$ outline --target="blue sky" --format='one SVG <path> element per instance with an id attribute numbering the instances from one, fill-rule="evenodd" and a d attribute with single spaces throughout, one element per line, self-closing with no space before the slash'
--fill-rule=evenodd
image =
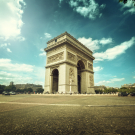
<path id="1" fill-rule="evenodd" d="M 93 0 L 13 0 L 0 0 L 0 84 L 9 85 L 9 81 L 14 81 L 15 84 L 22 83 L 29 83 L 40 84 L 44 86 L 45 76 L 46 54 L 43 49 L 47 47 L 47 41 L 57 36 L 66 31 L 76 38 L 91 50 L 93 51 L 93 56 L 95 57 L 94 64 L 94 77 L 95 85 L 104 85 L 112 87 L 119 87 L 124 84 L 135 83 L 135 41 L 135 8 L 130 0 L 125 6 L 123 3 L 118 3 L 118 0 L 107 1 Z"/>

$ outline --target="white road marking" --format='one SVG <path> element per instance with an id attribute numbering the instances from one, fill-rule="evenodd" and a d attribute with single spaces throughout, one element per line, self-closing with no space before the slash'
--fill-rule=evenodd
<path id="1" fill-rule="evenodd" d="M 74 104 L 50 104 L 36 103 L 28 103 L 14 102 L 0 102 L 1 105 L 2 103 L 9 104 L 17 104 L 30 105 L 38 105 L 51 106 L 79 106 L 92 107 L 112 107 L 125 106 L 135 106 L 135 104 L 125 104 L 111 105 L 88 105 Z"/>

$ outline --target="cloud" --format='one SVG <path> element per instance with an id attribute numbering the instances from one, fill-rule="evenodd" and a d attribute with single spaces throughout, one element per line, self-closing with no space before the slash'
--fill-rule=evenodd
<path id="1" fill-rule="evenodd" d="M 21 32 L 21 29 L 23 25 L 24 24 L 22 20 L 22 16 L 23 12 L 22 7 L 23 7 L 27 4 L 22 0 L 0 0 L 0 14 L 1 18 L 0 23 L 0 39 L 6 40 L 9 39 L 14 39 L 19 36 L 20 36 Z"/>
<path id="2" fill-rule="evenodd" d="M 96 85 L 106 85 L 110 83 L 119 82 L 125 80 L 125 78 L 115 78 L 111 79 L 107 81 L 103 80 L 104 81 L 100 81 L 97 83 L 94 84 Z"/>
<path id="3" fill-rule="evenodd" d="M 21 36 L 19 36 L 15 38 L 17 39 L 15 40 L 23 41 L 27 40 L 23 37 Z"/>
<path id="4" fill-rule="evenodd" d="M 88 18 L 93 20 L 97 18 L 95 17 L 99 17 L 97 16 L 101 17 L 102 13 L 101 15 L 100 11 L 105 8 L 105 4 L 102 4 L 100 7 L 99 4 L 94 1 L 96 0 L 88 0 L 90 1 L 83 0 L 79 0 L 73 1 L 75 0 L 70 0 L 69 2 L 70 6 L 74 9 L 73 10 L 85 17 L 89 17 Z M 83 3 L 83 6 L 79 4 L 82 3 Z"/>
<path id="5" fill-rule="evenodd" d="M 135 5 L 134 7 L 135 2 L 134 4 L 132 0 L 128 0 L 126 4 L 120 3 L 121 7 L 122 6 L 121 10 L 124 10 L 125 8 L 125 12 L 122 14 L 132 13 L 130 14 L 135 14 Z"/>
<path id="6" fill-rule="evenodd" d="M 135 79 L 135 75 L 133 78 Z"/>
<path id="7" fill-rule="evenodd" d="M 5 85 L 9 85 L 10 81 L 14 81 L 16 84 L 21 83 L 22 84 L 30 82 L 32 79 L 31 77 L 27 76 L 23 76 L 19 74 L 19 75 L 15 73 L 9 73 L 4 71 L 0 71 L 0 83 Z"/>
<path id="8" fill-rule="evenodd" d="M 82 38 L 78 38 L 78 42 L 79 41 L 91 50 L 94 51 L 94 50 L 98 50 L 100 48 L 98 43 L 100 42 L 97 40 L 92 40 L 92 38 L 85 39 L 87 38 L 83 37 Z"/>
<path id="9" fill-rule="evenodd" d="M 14 81 L 15 85 L 16 84 L 20 83 L 18 84 L 34 83 L 36 82 L 36 84 L 40 84 L 44 86 L 43 83 L 45 78 L 44 77 L 45 71 L 44 66 L 42 67 L 38 67 L 30 65 L 24 64 L 13 63 L 10 59 L 0 59 L 0 84 L 9 85 L 10 81 Z"/>
<path id="10" fill-rule="evenodd" d="M 0 70 L 9 71 L 19 71 L 28 72 L 32 72 L 34 67 L 35 66 L 24 64 L 22 64 L 12 63 L 10 59 L 0 59 Z"/>
<path id="11" fill-rule="evenodd" d="M 107 49 L 105 52 L 98 53 L 94 53 L 93 55 L 95 58 L 95 62 L 106 60 L 112 60 L 116 58 L 118 56 L 124 53 L 125 53 L 125 51 L 133 45 L 134 45 L 135 41 L 135 37 L 133 37 L 128 41 L 126 41 L 122 43 L 121 44 L 116 46 L 112 48 Z"/>
<path id="12" fill-rule="evenodd" d="M 8 47 L 7 50 L 8 52 L 12 52 Z"/>
<path id="13" fill-rule="evenodd" d="M 4 43 L 0 45 L 0 47 L 6 47 L 11 44 L 9 43 Z"/>
<path id="14" fill-rule="evenodd" d="M 103 38 L 98 42 L 101 42 L 99 43 L 103 45 L 108 44 L 112 42 L 112 38 L 107 38 L 109 39 Z"/>
<path id="15" fill-rule="evenodd" d="M 46 56 L 46 53 L 42 47 L 40 50 L 42 52 L 38 55 L 41 56 Z"/>
<path id="16" fill-rule="evenodd" d="M 104 44 L 108 44 L 112 42 L 112 38 L 108 38 L 107 40 L 107 38 L 103 38 L 100 40 L 92 40 L 92 38 L 85 39 L 87 38 L 83 37 L 82 38 L 78 38 L 78 42 L 79 41 L 91 50 L 94 51 L 100 49 L 100 45 L 98 44 L 106 45 Z"/>
<path id="17" fill-rule="evenodd" d="M 94 71 L 99 71 L 103 69 L 103 67 L 97 66 L 99 67 L 94 67 Z"/>
<path id="18" fill-rule="evenodd" d="M 47 33 L 44 33 L 45 37 L 47 38 L 51 38 L 52 37 L 51 34 Z"/>
<path id="19" fill-rule="evenodd" d="M 59 0 L 60 5 L 61 3 L 61 2 L 64 0 Z"/>

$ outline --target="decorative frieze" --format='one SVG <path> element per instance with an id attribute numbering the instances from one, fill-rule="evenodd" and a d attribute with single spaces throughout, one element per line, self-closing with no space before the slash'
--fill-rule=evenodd
<path id="1" fill-rule="evenodd" d="M 74 70 L 75 69 L 71 68 L 69 70 L 69 84 L 73 83 L 74 81 L 75 83 L 75 75 Z"/>
<path id="2" fill-rule="evenodd" d="M 47 58 L 47 64 L 48 64 L 59 61 L 64 59 L 64 50 L 63 52 L 56 54 Z"/>
<path id="3" fill-rule="evenodd" d="M 76 62 L 76 56 L 73 54 L 69 52 L 67 52 L 67 58 L 72 61 L 75 62 Z"/>
<path id="4" fill-rule="evenodd" d="M 67 46 L 63 45 L 61 46 L 59 46 L 55 48 L 54 49 L 49 51 L 48 53 L 47 51 L 47 55 L 50 55 L 56 52 L 65 48 Z"/>
<path id="5" fill-rule="evenodd" d="M 93 65 L 89 63 L 88 64 L 88 68 L 92 70 L 93 70 Z"/>

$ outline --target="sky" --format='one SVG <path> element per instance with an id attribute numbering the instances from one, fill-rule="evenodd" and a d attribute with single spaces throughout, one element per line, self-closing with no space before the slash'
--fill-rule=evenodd
<path id="1" fill-rule="evenodd" d="M 96 86 L 103 85 L 113 87 L 120 87 L 124 84 L 135 83 L 135 14 L 135 7 L 130 0 L 127 4 L 117 2 L 120 0 L 103 1 L 99 0 L 0 0 L 0 84 L 4 85 L 8 85 L 12 81 L 16 84 L 24 84 L 26 83 L 41 84 L 44 88 L 45 78 L 46 54 L 43 49 L 47 47 L 47 42 L 57 36 L 66 31 L 82 43 L 91 50 L 93 51 L 93 55 L 95 58 L 93 65 L 94 69 L 94 81 Z"/>

